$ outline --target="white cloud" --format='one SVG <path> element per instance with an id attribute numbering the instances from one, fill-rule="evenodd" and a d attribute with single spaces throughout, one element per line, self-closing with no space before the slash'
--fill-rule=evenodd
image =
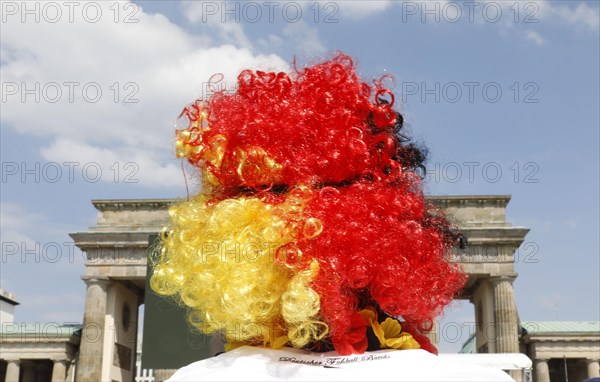
<path id="1" fill-rule="evenodd" d="M 66 232 L 70 232 L 72 228 L 56 222 L 55 220 L 43 214 L 31 211 L 19 204 L 11 203 L 0 203 L 0 236 L 2 244 L 2 258 L 0 262 L 5 263 L 9 261 L 19 261 L 20 254 L 24 251 L 28 253 L 35 253 L 38 257 L 45 245 L 47 250 L 56 243 L 61 245 L 65 241 L 71 241 L 66 237 Z M 65 247 L 64 250 L 70 249 Z"/>
<path id="2" fill-rule="evenodd" d="M 66 251 L 72 251 L 74 258 L 74 246 L 67 247 L 62 243 L 66 241 L 66 226 L 50 222 L 47 216 L 30 211 L 18 204 L 12 203 L 1 203 L 0 208 L 0 234 L 2 251 L 0 261 L 3 275 L 2 280 L 2 287 L 8 289 L 15 284 L 14 273 L 16 269 L 20 269 L 27 263 L 41 263 L 48 259 L 55 259 L 60 250 L 60 257 L 65 256 L 63 260 L 69 257 Z M 69 266 L 63 262 L 61 266 Z"/>
<path id="3" fill-rule="evenodd" d="M 0 219 L 2 231 L 7 230 L 20 230 L 28 227 L 33 224 L 40 224 L 45 220 L 45 216 L 41 214 L 27 211 L 17 204 L 13 203 L 2 203 L 0 206 Z"/>
<path id="4" fill-rule="evenodd" d="M 559 4 L 544 0 L 536 0 L 522 3 L 517 14 L 518 24 L 525 25 L 534 25 L 561 24 L 572 28 L 596 32 L 598 31 L 600 23 L 600 14 L 599 7 L 592 7 L 585 3 L 581 2 L 575 6 L 573 2 L 566 5 Z M 534 31 L 530 29 L 524 29 L 525 39 L 534 43 L 539 46 L 543 45 L 547 42 L 538 31 Z M 509 2 L 501 3 L 507 9 L 504 9 L 507 15 L 515 16 L 515 5 Z M 508 25 L 513 26 L 517 24 L 513 22 Z"/>
<path id="5" fill-rule="evenodd" d="M 527 32 L 526 30 L 525 38 L 530 41 L 533 41 L 536 45 L 541 46 L 545 44 L 545 41 L 543 37 L 537 32 L 533 30 L 528 30 Z"/>
<path id="6" fill-rule="evenodd" d="M 195 24 L 205 26 L 216 34 L 219 42 L 224 43 L 232 44 L 239 47 L 252 48 L 252 44 L 246 35 L 242 23 L 243 12 L 240 10 L 241 6 L 241 1 L 228 3 L 225 2 L 185 1 L 181 3 L 183 13 L 187 20 Z M 228 18 L 227 16 L 227 9 L 233 10 Z"/>
<path id="7" fill-rule="evenodd" d="M 160 14 L 147 14 L 140 7 L 135 15 L 136 23 L 114 22 L 111 3 L 97 2 L 103 6 L 103 17 L 93 24 L 77 16 L 72 24 L 65 16 L 56 23 L 42 22 L 22 22 L 19 16 L 8 16 L 2 28 L 2 50 L 3 110 L 1 121 L 4 128 L 9 127 L 26 136 L 38 136 L 50 142 L 40 151 L 44 158 L 55 161 L 136 162 L 140 164 L 140 185 L 151 187 L 165 187 L 158 177 L 181 182 L 180 170 L 169 160 L 173 158 L 173 122 L 184 105 L 205 95 L 204 83 L 215 73 L 223 74 L 227 82 L 233 83 L 237 74 L 243 68 L 287 70 L 288 65 L 277 55 L 256 55 L 247 48 L 232 45 L 210 46 L 210 38 L 199 38 L 189 34 Z M 26 94 L 25 89 L 32 90 L 36 94 Z"/>
<path id="8" fill-rule="evenodd" d="M 600 24 L 600 12 L 598 7 L 591 7 L 585 3 L 579 3 L 575 8 L 564 5 L 549 5 L 552 3 L 548 3 L 548 13 L 555 15 L 563 22 L 570 26 L 586 29 L 593 31 L 598 31 Z"/>
<path id="9" fill-rule="evenodd" d="M 15 313 L 15 320 L 20 321 L 38 322 L 48 320 L 60 322 L 67 321 L 80 321 L 84 292 L 72 293 L 73 289 L 83 291 L 81 282 L 78 277 L 82 271 L 83 256 L 66 233 L 74 231 L 73 227 L 58 222 L 57 217 L 49 216 L 33 210 L 25 204 L 3 203 L 0 206 L 0 233 L 2 248 L 2 255 L 0 259 L 0 279 L 2 288 L 15 293 L 20 305 Z"/>
<path id="10" fill-rule="evenodd" d="M 273 34 L 269 34 L 266 38 L 262 38 L 258 39 L 258 43 L 262 49 L 271 49 L 278 48 L 282 46 L 284 42 L 282 38 L 278 36 Z"/>
<path id="11" fill-rule="evenodd" d="M 64 138 L 58 138 L 48 146 L 42 149 L 42 155 L 46 160 L 59 163 L 70 162 L 77 162 L 77 169 L 89 168 L 89 174 L 84 176 L 90 181 L 97 181 L 137 184 L 143 181 L 145 186 L 159 189 L 182 185 L 182 177 L 181 168 L 177 166 L 179 160 L 174 159 L 162 161 L 158 151 L 146 150 L 134 147 L 109 148 L 101 148 L 86 144 L 80 143 Z M 122 162 L 123 158 L 127 158 L 127 162 Z"/>
<path id="12" fill-rule="evenodd" d="M 341 1 L 335 2 L 325 1 L 321 1 L 322 11 L 320 12 L 328 13 L 334 17 L 332 13 L 339 7 L 340 17 L 336 17 L 339 18 L 348 17 L 354 19 L 363 19 L 385 11 L 395 3 L 390 0 L 372 0 L 370 1 Z M 331 8 L 333 6 L 337 8 Z"/>
<path id="13" fill-rule="evenodd" d="M 516 26 L 522 24 L 526 25 L 528 24 L 551 23 L 558 22 L 572 26 L 584 27 L 592 31 L 598 30 L 600 25 L 600 8 L 589 6 L 588 3 L 582 2 L 576 3 L 575 1 L 555 2 L 544 0 L 532 0 L 525 2 L 513 3 L 515 2 L 499 2 L 496 0 L 484 0 L 484 2 L 493 3 L 495 8 L 500 6 L 502 14 L 501 20 L 508 21 L 508 24 L 503 23 L 504 26 Z M 485 7 L 482 5 L 475 9 L 476 12 L 481 10 Z"/>
<path id="14" fill-rule="evenodd" d="M 296 52 L 301 55 L 316 55 L 324 53 L 327 50 L 321 40 L 317 29 L 309 27 L 305 22 L 301 21 L 296 23 L 290 23 L 283 29 L 283 34 L 292 45 L 295 46 Z"/>
<path id="15" fill-rule="evenodd" d="M 573 28 L 595 32 L 599 30 L 600 16 L 599 7 L 593 7 L 583 2 L 574 5 L 575 2 L 566 2 L 559 4 L 546 0 L 533 0 L 525 2 L 514 2 L 490 0 L 485 0 L 479 5 L 474 7 L 474 21 L 480 25 L 498 26 L 500 34 L 509 34 L 514 33 L 539 46 L 546 45 L 546 40 L 539 31 L 543 27 L 561 25 Z M 463 11 L 462 19 L 467 19 L 466 6 Z M 440 0 L 442 9 L 447 0 Z M 500 15 L 496 21 L 495 13 L 497 9 Z M 529 26 L 535 26 L 537 30 L 533 31 Z M 487 5 L 490 9 L 485 11 Z M 490 13 L 484 16 L 485 12 Z M 451 19 L 449 14 L 447 17 Z"/>
<path id="16" fill-rule="evenodd" d="M 544 308 L 558 312 L 560 308 L 560 306 L 565 300 L 564 296 L 554 293 L 556 294 L 548 295 L 538 296 L 538 304 L 544 307 Z"/>
<path id="17" fill-rule="evenodd" d="M 9 261 L 14 258 L 9 256 L 16 256 L 21 252 L 22 248 L 29 249 L 36 249 L 36 242 L 33 238 L 26 234 L 20 231 L 8 228 L 3 227 L 1 231 L 2 253 L 2 258 L 0 261 L 5 262 Z"/>

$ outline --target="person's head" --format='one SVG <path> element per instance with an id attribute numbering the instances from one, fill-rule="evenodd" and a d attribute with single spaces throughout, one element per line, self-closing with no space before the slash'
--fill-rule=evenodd
<path id="1" fill-rule="evenodd" d="M 442 213 L 427 202 L 422 193 L 424 151 L 410 141 L 404 132 L 402 116 L 393 109 L 395 96 L 378 81 L 370 85 L 359 78 L 353 61 L 342 53 L 331 59 L 289 74 L 245 71 L 239 74 L 236 93 L 221 92 L 187 107 L 182 114 L 189 122 L 188 128 L 177 131 L 177 154 L 200 169 L 204 189 L 196 196 L 171 207 L 172 222 L 163 240 L 163 251 L 152 276 L 151 285 L 160 294 L 177 296 L 189 309 L 189 321 L 206 333 L 221 331 L 230 342 L 277 347 L 285 345 L 320 350 L 336 349 L 340 354 L 361 353 L 368 348 L 394 347 L 382 339 L 368 341 L 367 333 L 378 333 L 379 324 L 389 317 L 399 318 L 418 341 L 427 346 L 419 335 L 464 284 L 465 275 L 445 258 L 457 235 Z"/>

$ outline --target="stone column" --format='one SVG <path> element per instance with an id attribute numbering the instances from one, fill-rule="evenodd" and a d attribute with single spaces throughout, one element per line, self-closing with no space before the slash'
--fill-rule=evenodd
<path id="1" fill-rule="evenodd" d="M 84 315 L 82 336 L 80 346 L 80 353 L 76 368 L 76 379 L 78 382 L 101 381 L 105 321 L 107 298 L 107 288 L 110 282 L 109 277 L 103 277 L 87 278 L 82 277 L 87 285 L 85 308 Z"/>
<path id="2" fill-rule="evenodd" d="M 66 359 L 64 360 L 54 360 L 53 363 L 54 361 L 52 372 L 52 382 L 65 382 L 66 378 L 66 365 L 68 361 Z"/>
<path id="3" fill-rule="evenodd" d="M 599 360 L 595 359 L 587 359 L 586 362 L 587 362 L 587 366 L 588 378 L 600 377 L 600 365 Z"/>
<path id="4" fill-rule="evenodd" d="M 547 359 L 536 359 L 535 362 L 535 381 L 538 382 L 549 382 L 550 380 L 548 361 Z"/>
<path id="5" fill-rule="evenodd" d="M 519 353 L 518 326 L 518 318 L 512 283 L 515 277 L 509 277 L 503 276 L 491 278 L 493 288 L 494 302 L 494 309 L 495 331 L 496 336 L 495 341 L 495 345 L 496 353 Z"/>
<path id="6" fill-rule="evenodd" d="M 7 360 L 7 367 L 5 381 L 8 382 L 17 382 L 19 381 L 20 369 L 20 364 L 19 360 Z"/>

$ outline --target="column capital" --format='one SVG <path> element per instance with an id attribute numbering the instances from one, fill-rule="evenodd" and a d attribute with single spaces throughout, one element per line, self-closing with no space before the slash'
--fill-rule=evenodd
<path id="1" fill-rule="evenodd" d="M 550 381 L 549 367 L 547 359 L 537 359 L 536 357 L 535 362 L 534 372 L 535 380 L 537 382 L 546 382 Z"/>
<path id="2" fill-rule="evenodd" d="M 87 286 L 96 285 L 97 285 L 103 288 L 103 289 L 107 287 L 111 281 L 109 277 L 105 276 L 81 276 L 81 279 L 85 282 Z"/>
<path id="3" fill-rule="evenodd" d="M 600 377 L 600 363 L 598 359 L 588 358 L 587 360 L 586 358 L 588 373 L 588 378 L 595 378 Z"/>
<path id="4" fill-rule="evenodd" d="M 21 379 L 20 372 L 21 374 L 20 360 L 12 359 L 13 360 L 9 359 L 7 361 L 7 365 L 5 378 L 5 382 L 17 382 Z"/>
<path id="5" fill-rule="evenodd" d="M 494 285 L 494 286 L 502 282 L 508 282 L 512 284 L 515 280 L 517 276 L 516 274 L 512 275 L 508 275 L 492 276 L 487 279 Z"/>
<path id="6" fill-rule="evenodd" d="M 67 366 L 67 360 L 63 359 L 59 359 L 61 360 L 53 360 L 52 377 L 51 381 L 54 382 L 64 382 L 66 378 Z"/>

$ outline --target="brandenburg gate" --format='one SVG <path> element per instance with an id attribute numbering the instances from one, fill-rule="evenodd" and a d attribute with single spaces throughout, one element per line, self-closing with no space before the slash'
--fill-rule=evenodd
<path id="1" fill-rule="evenodd" d="M 144 302 L 147 267 L 147 254 L 150 237 L 160 232 L 168 221 L 168 209 L 173 201 L 165 199 L 148 200 L 92 200 L 98 212 L 97 223 L 87 231 L 70 234 L 75 243 L 86 255 L 85 271 L 82 277 L 87 289 L 80 353 L 76 367 L 76 381 L 132 381 L 134 376 L 138 325 L 138 309 Z M 515 254 L 529 230 L 523 227 L 513 227 L 506 219 L 506 209 L 511 196 L 491 195 L 487 196 L 432 196 L 428 199 L 442 207 L 459 226 L 469 243 L 464 249 L 456 248 L 452 260 L 461 264 L 469 278 L 460 299 L 468 299 L 475 306 L 476 346 L 479 353 L 519 353 L 518 318 L 515 302 L 513 283 L 517 275 L 515 271 Z"/>

